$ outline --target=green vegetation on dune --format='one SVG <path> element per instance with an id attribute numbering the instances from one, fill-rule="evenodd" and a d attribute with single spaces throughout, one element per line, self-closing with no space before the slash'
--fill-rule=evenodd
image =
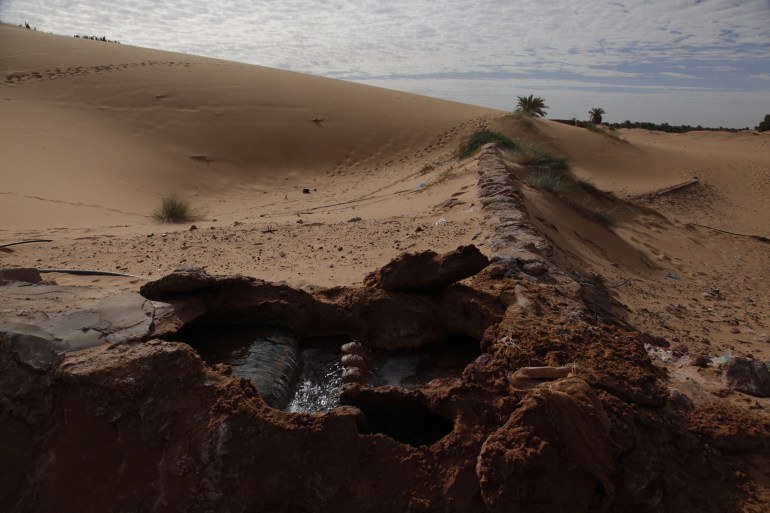
<path id="1" fill-rule="evenodd" d="M 516 148 L 516 143 L 506 136 L 498 132 L 491 131 L 487 129 L 482 129 L 475 132 L 460 148 L 458 152 L 458 158 L 464 159 L 476 154 L 485 145 L 491 143 L 495 143 L 502 148 Z"/>
<path id="2" fill-rule="evenodd" d="M 605 227 L 611 229 L 617 225 L 618 219 L 613 210 L 600 205 L 612 202 L 611 194 L 599 190 L 591 184 L 578 179 L 571 172 L 569 159 L 532 143 L 513 140 L 500 133 L 482 129 L 474 133 L 458 150 L 458 157 L 466 158 L 476 154 L 485 144 L 495 143 L 502 149 L 501 154 L 504 160 L 522 166 L 529 173 L 521 180 L 524 184 L 536 189 L 551 193 L 569 205 L 582 215 L 595 221 Z"/>
<path id="3" fill-rule="evenodd" d="M 568 172 L 570 167 L 569 160 L 565 157 L 550 152 L 530 143 L 514 141 L 514 151 L 506 151 L 506 158 L 511 161 L 521 165 L 532 169 L 541 171 L 546 170 L 560 173 L 564 173 Z"/>

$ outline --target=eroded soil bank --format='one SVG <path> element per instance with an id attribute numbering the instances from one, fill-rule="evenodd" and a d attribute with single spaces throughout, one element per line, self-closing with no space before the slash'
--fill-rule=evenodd
<path id="1" fill-rule="evenodd" d="M 521 277 L 498 261 L 467 281 L 426 293 L 390 291 L 375 287 L 321 290 L 312 294 L 243 277 L 213 277 L 194 271 L 179 272 L 144 287 L 143 294 L 153 300 L 153 321 L 146 333 L 135 339 L 57 355 L 44 335 L 4 335 L 2 342 L 2 505 L 4 510 L 23 511 L 494 511 L 740 511 L 754 492 L 745 474 L 733 471 L 732 459 L 767 454 L 768 427 L 760 418 L 716 406 L 696 407 L 664 384 L 665 373 L 651 363 L 639 335 L 608 325 L 583 306 L 577 289 Z M 345 334 L 371 347 L 386 349 L 423 346 L 452 332 L 479 338 L 482 352 L 458 377 L 437 379 L 417 389 L 346 384 L 343 406 L 321 414 L 289 413 L 268 407 L 249 380 L 233 377 L 226 366 L 209 367 L 188 344 L 171 341 L 183 325 L 206 318 L 222 322 L 276 322 L 302 335 Z"/>

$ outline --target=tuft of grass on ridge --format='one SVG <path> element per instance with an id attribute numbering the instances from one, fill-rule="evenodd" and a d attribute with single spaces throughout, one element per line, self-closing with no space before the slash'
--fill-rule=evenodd
<path id="1" fill-rule="evenodd" d="M 504 148 L 508 148 L 512 149 L 516 148 L 516 143 L 512 140 L 503 134 L 486 129 L 482 129 L 475 132 L 459 149 L 459 159 L 464 159 L 474 155 L 486 144 L 491 143 L 495 143 Z"/>
<path id="2" fill-rule="evenodd" d="M 534 188 L 548 191 L 558 196 L 561 196 L 568 192 L 574 185 L 571 179 L 561 171 L 547 170 L 536 171 L 530 174 L 521 181 L 526 184 Z"/>
<path id="3" fill-rule="evenodd" d="M 200 219 L 200 214 L 197 210 L 193 209 L 190 203 L 175 192 L 171 192 L 164 195 L 161 199 L 161 203 L 152 216 L 157 222 L 177 223 L 181 223 L 194 221 Z"/>
<path id="4" fill-rule="evenodd" d="M 565 157 L 550 152 L 526 143 L 517 142 L 515 151 L 507 153 L 510 160 L 523 166 L 542 171 L 551 171 L 559 173 L 567 173 L 570 168 L 569 160 Z"/>

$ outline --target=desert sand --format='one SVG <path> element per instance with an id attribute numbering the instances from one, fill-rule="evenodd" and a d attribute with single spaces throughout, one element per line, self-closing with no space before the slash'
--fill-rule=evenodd
<path id="1" fill-rule="evenodd" d="M 687 356 L 714 359 L 742 356 L 770 362 L 770 136 L 766 133 L 693 132 L 673 135 L 643 130 L 592 131 L 541 119 L 523 119 L 503 112 L 421 96 L 233 62 L 34 32 L 0 25 L 0 120 L 0 244 L 33 239 L 52 241 L 0 248 L 0 268 L 81 269 L 126 273 L 129 278 L 46 273 L 43 277 L 59 284 L 132 291 L 181 267 L 199 267 L 213 275 L 244 275 L 302 290 L 361 286 L 365 275 L 405 252 L 434 251 L 440 254 L 471 243 L 491 256 L 478 189 L 479 160 L 456 158 L 458 147 L 475 131 L 484 127 L 568 157 L 575 175 L 607 193 L 596 201 L 617 220 L 613 227 L 603 226 L 547 192 L 523 185 L 521 193 L 530 221 L 554 249 L 550 262 L 577 283 L 601 282 L 611 298 L 603 311 L 622 326 L 666 347 L 648 346 L 651 362 L 665 370 L 667 386 L 678 387 L 698 405 L 724 404 L 756 419 L 770 431 L 770 400 L 726 389 L 716 363 L 706 368 L 670 364 Z M 740 502 L 732 511 L 759 511 L 770 496 L 767 470 L 754 465 L 767 455 L 767 431 L 757 447 L 723 457 L 730 473 L 740 472 Z M 200 218 L 183 224 L 160 223 L 151 218 L 164 193 L 178 192 L 196 208 Z M 726 497 L 715 493 L 710 503 L 716 512 Z M 717 414 L 702 422 L 720 424 Z M 692 185 L 667 191 L 691 180 Z"/>

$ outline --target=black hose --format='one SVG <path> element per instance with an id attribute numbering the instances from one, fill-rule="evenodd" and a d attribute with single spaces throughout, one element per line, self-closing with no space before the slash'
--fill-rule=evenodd
<path id="1" fill-rule="evenodd" d="M 8 243 L 0 245 L 0 249 L 17 245 L 36 243 L 47 242 L 53 242 L 53 240 L 45 239 L 34 239 L 32 240 L 27 240 Z"/>
<path id="2" fill-rule="evenodd" d="M 95 270 L 67 269 L 38 269 L 38 272 L 43 273 L 61 273 L 79 275 L 113 276 L 134 278 L 143 280 L 147 280 L 147 278 L 123 273 L 107 271 Z"/>

